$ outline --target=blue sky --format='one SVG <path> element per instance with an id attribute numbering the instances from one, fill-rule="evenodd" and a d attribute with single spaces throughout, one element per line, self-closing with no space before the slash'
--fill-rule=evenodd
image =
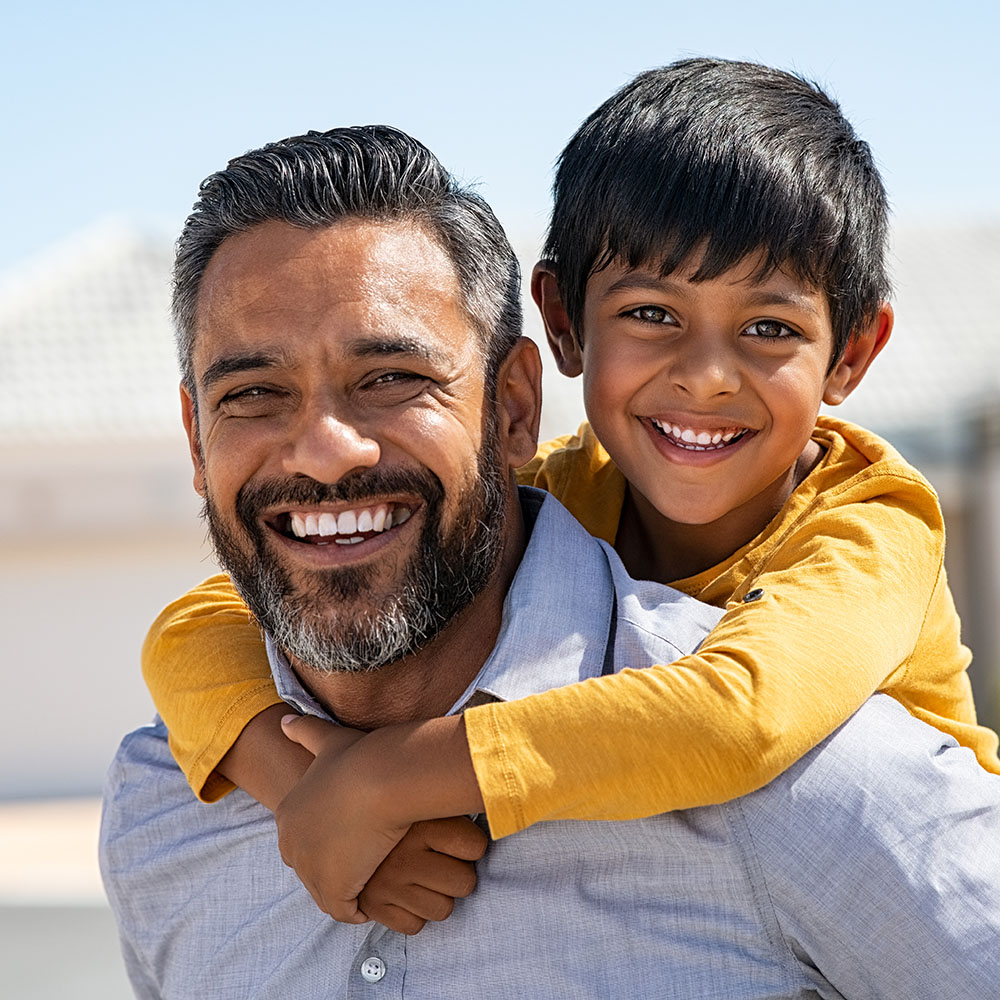
<path id="1" fill-rule="evenodd" d="M 1000 219 L 995 165 L 1000 149 L 995 122 L 1000 80 L 994 48 L 1000 27 L 996 4 L 959 0 L 946 5 L 846 1 L 838 4 L 715 2 L 693 6 L 659 2 L 461 4 L 239 2 L 144 4 L 97 0 L 95 4 L 41 3 L 6 12 L 0 48 L 0 97 L 6 133 L 0 171 L 5 196 L 0 271 L 109 214 L 176 233 L 203 177 L 246 148 L 311 128 L 374 122 L 394 123 L 425 141 L 461 178 L 477 181 L 516 240 L 536 239 L 544 227 L 553 160 L 576 126 L 602 100 L 638 71 L 695 53 L 752 59 L 796 70 L 826 85 L 875 150 L 900 221 Z"/>

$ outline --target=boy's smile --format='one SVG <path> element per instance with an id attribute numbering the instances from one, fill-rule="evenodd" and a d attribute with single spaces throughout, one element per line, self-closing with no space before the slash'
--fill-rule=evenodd
<path id="1" fill-rule="evenodd" d="M 827 295 L 781 270 L 759 277 L 759 260 L 752 258 L 715 278 L 693 282 L 693 266 L 663 277 L 654 269 L 630 269 L 616 262 L 591 276 L 586 289 L 580 347 L 572 334 L 559 333 L 554 304 L 535 288 L 561 368 L 567 374 L 583 373 L 586 410 L 593 429 L 630 484 L 630 502 L 623 513 L 622 533 L 630 516 L 639 518 L 646 546 L 664 539 L 666 551 L 649 554 L 656 565 L 678 568 L 670 539 L 680 528 L 687 542 L 693 533 L 703 538 L 701 556 L 672 578 L 709 567 L 759 534 L 822 454 L 811 437 L 821 402 L 839 403 L 855 385 L 877 349 L 864 354 L 855 341 L 832 369 L 834 338 Z M 554 276 L 536 273 L 536 284 Z"/>

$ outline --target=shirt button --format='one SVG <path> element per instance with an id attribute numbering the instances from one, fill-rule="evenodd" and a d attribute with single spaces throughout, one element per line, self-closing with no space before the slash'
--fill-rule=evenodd
<path id="1" fill-rule="evenodd" d="M 384 977 L 386 970 L 384 962 L 378 957 L 373 956 L 368 958 L 361 964 L 360 971 L 362 978 L 369 983 L 375 983 L 379 981 Z"/>

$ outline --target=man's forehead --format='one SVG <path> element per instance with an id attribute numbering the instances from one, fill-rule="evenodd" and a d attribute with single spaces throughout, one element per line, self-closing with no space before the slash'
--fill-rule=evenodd
<path id="1" fill-rule="evenodd" d="M 329 288 L 341 294 L 352 287 L 361 290 L 376 284 L 385 296 L 411 292 L 413 284 L 427 285 L 445 294 L 461 295 L 458 278 L 450 258 L 433 236 L 416 222 L 347 219 L 325 227 L 303 228 L 273 219 L 226 239 L 218 248 L 206 268 L 200 284 L 198 300 L 199 312 L 219 297 L 248 305 L 267 305 L 267 296 L 274 296 L 291 282 L 297 286 Z"/>
<path id="2" fill-rule="evenodd" d="M 382 340 L 415 339 L 404 330 L 432 332 L 443 315 L 467 323 L 458 277 L 449 256 L 421 226 L 409 221 L 378 222 L 351 219 L 318 229 L 305 229 L 274 220 L 227 239 L 216 252 L 205 271 L 198 293 L 195 328 L 195 356 L 213 355 L 220 340 L 265 327 L 276 332 L 307 329 L 334 315 L 350 316 L 359 322 L 352 339 L 363 339 L 375 329 L 385 334 Z"/>

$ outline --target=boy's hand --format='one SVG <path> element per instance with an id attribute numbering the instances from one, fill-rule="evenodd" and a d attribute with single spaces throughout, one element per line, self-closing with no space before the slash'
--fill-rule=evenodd
<path id="1" fill-rule="evenodd" d="M 366 915 L 393 930 L 410 935 L 418 933 L 428 920 L 443 921 L 451 914 L 455 899 L 467 897 L 476 886 L 475 862 L 484 855 L 488 838 L 477 825 L 465 817 L 416 822 L 374 873 L 359 897 L 360 908 Z"/>
<path id="2" fill-rule="evenodd" d="M 450 717 L 378 730 L 366 735 L 310 717 L 285 716 L 281 724 L 286 735 L 316 756 L 300 781 L 275 810 L 281 856 L 293 868 L 320 908 L 341 922 L 360 923 L 371 918 L 413 934 L 429 919 L 443 919 L 450 911 L 452 899 L 470 893 L 475 881 L 470 863 L 483 854 L 486 837 L 471 823 L 460 818 L 420 824 L 399 855 L 376 879 L 364 899 L 382 915 L 372 915 L 357 898 L 413 823 L 482 810 L 482 801 L 471 765 L 461 718 Z"/>
<path id="3" fill-rule="evenodd" d="M 282 720 L 282 728 L 288 738 L 304 746 L 315 758 L 301 779 L 275 810 L 279 847 L 284 863 L 293 869 L 321 909 L 342 923 L 364 923 L 369 917 L 358 907 L 358 896 L 376 869 L 405 834 L 410 824 L 399 824 L 380 816 L 377 799 L 367 781 L 367 771 L 350 751 L 365 735 L 313 717 L 286 715 Z"/>

